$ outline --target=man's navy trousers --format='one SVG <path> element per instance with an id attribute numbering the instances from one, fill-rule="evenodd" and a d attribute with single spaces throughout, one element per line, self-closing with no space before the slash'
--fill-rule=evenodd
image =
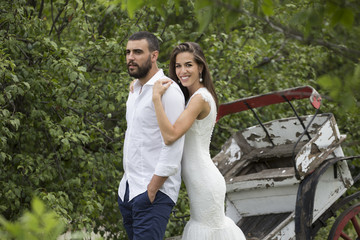
<path id="1" fill-rule="evenodd" d="M 150 202 L 147 191 L 137 196 L 130 201 L 129 200 L 129 186 L 127 183 L 123 202 L 119 196 L 118 199 L 118 203 L 123 219 L 123 224 L 126 230 L 129 240 L 163 240 L 166 228 L 174 203 L 168 196 L 160 191 L 157 192 L 155 199 L 153 203 Z"/>

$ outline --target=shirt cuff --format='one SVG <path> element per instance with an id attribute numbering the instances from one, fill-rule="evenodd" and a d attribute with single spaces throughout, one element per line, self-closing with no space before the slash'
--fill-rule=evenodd
<path id="1" fill-rule="evenodd" d="M 168 177 L 174 175 L 179 171 L 179 167 L 175 165 L 171 166 L 167 165 L 162 165 L 158 164 L 155 170 L 155 175 L 163 177 Z"/>

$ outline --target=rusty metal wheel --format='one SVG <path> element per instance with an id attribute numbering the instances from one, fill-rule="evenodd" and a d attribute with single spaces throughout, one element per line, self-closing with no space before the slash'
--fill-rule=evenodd
<path id="1" fill-rule="evenodd" d="M 357 204 L 352 206 L 347 209 L 337 218 L 330 231 L 328 238 L 328 240 L 336 240 L 340 239 L 349 240 L 360 240 L 360 204 Z"/>

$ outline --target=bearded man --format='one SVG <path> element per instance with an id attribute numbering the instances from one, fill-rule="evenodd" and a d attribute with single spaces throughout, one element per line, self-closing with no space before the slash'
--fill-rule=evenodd
<path id="1" fill-rule="evenodd" d="M 134 34 L 129 38 L 126 48 L 126 59 L 129 76 L 137 79 L 133 85 L 133 91 L 129 92 L 126 108 L 126 115 L 127 127 L 123 150 L 123 163 L 124 173 L 119 185 L 118 194 L 118 203 L 123 219 L 123 223 L 130 240 L 163 240 L 166 228 L 172 209 L 177 200 L 181 182 L 181 162 L 184 140 L 184 136 L 170 145 L 164 145 L 152 100 L 153 85 L 157 80 L 167 78 L 157 64 L 157 60 L 159 53 L 159 44 L 157 38 L 151 33 L 143 31 Z M 172 84 L 161 99 L 167 116 L 173 125 L 185 106 L 184 96 L 178 84 Z"/>

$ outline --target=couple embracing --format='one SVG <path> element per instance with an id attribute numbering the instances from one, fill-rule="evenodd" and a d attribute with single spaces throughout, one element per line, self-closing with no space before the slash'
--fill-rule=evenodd
<path id="1" fill-rule="evenodd" d="M 164 75 L 163 70 L 158 68 L 157 61 L 159 50 L 159 44 L 156 36 L 148 32 L 138 32 L 129 37 L 126 49 L 126 58 L 129 75 L 137 79 L 133 85 L 126 104 L 126 114 L 127 128 L 125 136 L 123 158 L 124 174 L 119 186 L 118 195 L 118 202 L 127 234 L 130 240 L 163 240 L 167 224 L 172 210 L 177 200 L 182 178 L 186 186 L 190 202 L 190 220 L 186 225 L 182 236 L 182 240 L 245 240 L 245 236 L 232 220 L 224 215 L 224 204 L 226 189 L 225 180 L 211 160 L 209 149 L 211 137 L 217 113 L 217 98 L 206 60 L 202 50 L 198 44 L 191 42 L 182 43 L 175 47 L 170 58 L 169 71 L 170 79 Z"/>

